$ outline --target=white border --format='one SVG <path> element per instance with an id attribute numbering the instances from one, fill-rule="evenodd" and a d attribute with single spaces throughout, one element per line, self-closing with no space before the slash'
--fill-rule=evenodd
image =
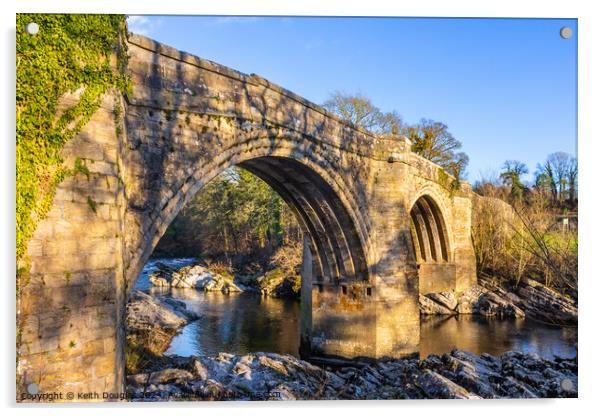
<path id="1" fill-rule="evenodd" d="M 507 17 L 573 17 L 584 16 L 589 10 L 586 2 L 580 3 L 554 0 L 544 1 L 538 0 L 529 2 L 517 0 L 512 0 L 493 2 L 485 2 L 465 0 L 448 1 L 440 0 L 425 0 L 418 2 L 395 2 L 383 0 L 373 0 L 366 2 L 347 0 L 246 0 L 194 1 L 180 0 L 157 2 L 146 0 L 64 1 L 41 2 L 37 0 L 20 0 L 16 8 L 21 12 L 87 13 L 94 12 L 106 13 L 147 14 L 224 14 L 247 15 L 323 15 L 346 16 L 406 16 Z"/>
<path id="2" fill-rule="evenodd" d="M 602 70 L 601 59 L 602 21 L 595 1 L 540 1 L 510 0 L 493 2 L 462 0 L 425 0 L 408 3 L 373 0 L 365 2 L 350 0 L 211 0 L 170 0 L 151 4 L 154 0 L 44 1 L 20 0 L 4 7 L 0 15 L 3 23 L 2 83 L 6 92 L 1 103 L 4 132 L 0 154 L 3 196 L 2 201 L 3 219 L 2 257 L 5 303 L 1 365 L 3 404 L 25 413 L 38 414 L 43 409 L 14 405 L 14 200 L 14 90 L 15 86 L 14 57 L 15 16 L 8 8 L 13 6 L 15 12 L 171 14 L 299 15 L 396 16 L 463 17 L 534 17 L 579 18 L 579 86 L 580 248 L 579 400 L 520 400 L 486 401 L 476 403 L 440 401 L 372 402 L 357 402 L 249 403 L 203 404 L 199 410 L 186 403 L 176 404 L 178 413 L 222 413 L 230 410 L 238 413 L 303 414 L 325 411 L 332 413 L 363 414 L 374 410 L 380 413 L 421 412 L 502 415 L 507 416 L 520 410 L 549 414 L 574 415 L 602 406 L 596 399 L 602 395 L 598 390 L 601 376 L 600 332 L 601 320 L 599 314 L 602 275 L 597 253 L 602 232 L 600 213 L 602 209 L 601 132 L 601 84 Z M 99 409 L 89 405 L 61 406 L 57 413 L 64 414 L 98 413 L 143 411 L 150 414 L 165 414 L 170 405 L 131 405 L 124 407 L 105 405 Z"/>

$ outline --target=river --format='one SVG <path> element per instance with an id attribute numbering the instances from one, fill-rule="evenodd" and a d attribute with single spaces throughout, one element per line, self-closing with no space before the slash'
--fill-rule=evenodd
<path id="1" fill-rule="evenodd" d="M 136 284 L 136 289 L 155 294 L 167 295 L 185 302 L 189 309 L 196 311 L 202 317 L 185 327 L 173 340 L 166 354 L 175 354 L 184 356 L 212 354 L 223 351 L 238 354 L 261 351 L 298 355 L 299 329 L 299 301 L 267 297 L 252 293 L 239 293 L 227 295 L 220 293 L 207 293 L 189 289 L 153 288 L 148 281 L 148 275 L 156 270 L 152 260 L 145 267 Z M 533 352 L 550 359 L 556 356 L 571 358 L 576 356 L 575 342 L 578 328 L 566 328 L 551 326 L 525 319 L 494 319 L 468 315 L 455 316 L 428 316 L 421 319 L 420 357 L 424 358 L 431 354 L 442 354 L 458 348 L 478 354 L 485 353 L 497 355 L 510 350 Z M 163 260 L 172 265 L 182 266 L 192 263 L 194 259 Z"/>

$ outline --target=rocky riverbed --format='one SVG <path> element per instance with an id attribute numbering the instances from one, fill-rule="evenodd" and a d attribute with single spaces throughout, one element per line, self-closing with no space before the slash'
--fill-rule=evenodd
<path id="1" fill-rule="evenodd" d="M 503 318 L 507 317 L 520 318 L 528 317 L 545 323 L 567 325 L 576 325 L 578 318 L 578 309 L 574 300 L 542 285 L 532 279 L 525 279 L 516 288 L 506 288 L 490 279 L 481 278 L 478 285 L 473 286 L 463 293 L 458 295 L 451 292 L 431 293 L 420 296 L 419 300 L 421 313 L 427 315 L 478 314 L 483 316 Z"/>
<path id="2" fill-rule="evenodd" d="M 171 357 L 158 368 L 127 376 L 127 392 L 133 400 L 147 401 L 166 400 L 324 400 L 347 399 L 456 399 L 577 397 L 577 360 L 560 359 L 546 360 L 534 354 L 509 352 L 499 357 L 484 354 L 479 356 L 460 350 L 454 350 L 450 353 L 439 356 L 431 356 L 424 360 L 413 359 L 383 360 L 370 363 L 356 363 L 352 366 L 320 367 L 288 355 L 261 353 L 238 355 L 225 353 L 204 357 Z"/>
<path id="3" fill-rule="evenodd" d="M 156 287 L 189 288 L 209 292 L 221 292 L 226 294 L 240 292 L 255 292 L 270 296 L 283 297 L 297 297 L 300 289 L 300 276 L 285 273 L 282 269 L 274 268 L 260 275 L 232 275 L 215 271 L 204 265 L 198 264 L 175 268 L 165 263 L 157 262 L 156 266 L 158 270 L 149 276 L 149 282 Z"/>
<path id="4" fill-rule="evenodd" d="M 363 362 L 338 362 L 336 366 L 317 366 L 287 354 L 257 353 L 235 355 L 222 353 L 199 357 L 183 357 L 162 355 L 173 336 L 185 325 L 198 317 L 186 309 L 185 303 L 162 297 L 154 297 L 141 292 L 133 292 L 128 305 L 128 341 L 131 346 L 152 352 L 155 356 L 128 368 L 127 391 L 132 400 L 148 401 L 167 400 L 264 400 L 401 399 L 438 398 L 506 398 L 577 397 L 577 360 L 560 358 L 545 359 L 533 353 L 527 354 L 511 351 L 497 357 L 487 354 L 477 355 L 456 349 L 446 354 L 430 356 L 423 360 L 412 358 Z M 445 298 L 449 306 L 453 305 L 449 298 Z"/>

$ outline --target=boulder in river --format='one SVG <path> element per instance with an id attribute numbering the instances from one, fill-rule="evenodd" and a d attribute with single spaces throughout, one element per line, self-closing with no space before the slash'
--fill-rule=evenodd
<path id="1" fill-rule="evenodd" d="M 437 293 L 429 293 L 424 296 L 420 295 L 419 303 L 421 313 L 426 315 L 439 314 L 478 314 L 489 317 L 494 317 L 503 318 L 508 317 L 521 318 L 525 317 L 525 312 L 518 306 L 514 302 L 517 298 L 500 292 L 496 292 L 482 286 L 474 285 L 464 292 L 457 298 L 454 293 L 448 291 Z"/>
<path id="2" fill-rule="evenodd" d="M 285 270 L 280 268 L 274 268 L 265 273 L 265 274 L 257 279 L 257 284 L 262 294 L 279 297 L 295 297 L 299 294 L 301 282 L 300 280 L 300 276 L 287 274 Z"/>
<path id="3" fill-rule="evenodd" d="M 154 297 L 140 291 L 136 291 L 131 294 L 126 307 L 127 339 L 131 344 L 143 347 L 156 354 L 161 354 L 167 347 L 179 329 L 199 317 L 194 312 L 187 310 L 185 303 L 171 298 Z"/>
<path id="4" fill-rule="evenodd" d="M 444 305 L 434 300 L 429 296 L 419 295 L 419 305 L 421 313 L 427 315 L 451 315 L 456 313 L 455 311 L 450 309 Z"/>
<path id="5" fill-rule="evenodd" d="M 169 270 L 161 269 L 157 272 L 150 275 L 149 280 L 153 285 L 161 287 L 184 288 L 192 288 L 209 292 L 220 291 L 225 293 L 236 292 L 241 292 L 242 288 L 237 285 L 231 277 L 211 272 L 208 268 L 201 265 L 193 265 L 191 266 L 186 266 L 176 270 Z"/>
<path id="6" fill-rule="evenodd" d="M 257 292 L 265 295 L 279 297 L 298 297 L 300 289 L 300 277 L 296 274 L 278 267 L 272 268 L 262 275 L 242 275 L 235 277 L 217 272 L 199 264 L 179 268 L 174 268 L 157 261 L 157 271 L 149 276 L 150 283 L 158 287 L 189 288 L 211 292 L 231 293 L 236 292 Z"/>
<path id="7" fill-rule="evenodd" d="M 444 306 L 450 310 L 455 310 L 458 302 L 453 292 L 445 291 L 438 293 L 430 293 L 425 295 L 434 301 Z"/>

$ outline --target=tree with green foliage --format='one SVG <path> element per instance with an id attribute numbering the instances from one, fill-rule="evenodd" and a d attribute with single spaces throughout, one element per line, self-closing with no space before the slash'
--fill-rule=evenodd
<path id="1" fill-rule="evenodd" d="M 294 217 L 280 196 L 263 181 L 244 169 L 235 167 L 227 170 L 209 183 L 183 208 L 166 232 L 165 236 L 159 243 L 155 251 L 156 256 L 176 256 L 189 255 L 231 261 L 235 257 L 239 257 L 244 262 L 264 255 L 268 256 L 281 246 L 300 243 L 301 233 Z"/>
<path id="2" fill-rule="evenodd" d="M 509 186 L 511 190 L 510 194 L 514 201 L 522 201 L 526 188 L 522 181 L 522 176 L 528 173 L 528 168 L 524 163 L 516 160 L 506 160 L 503 165 L 500 178 L 505 185 Z"/>
<path id="3" fill-rule="evenodd" d="M 430 160 L 439 165 L 449 173 L 458 178 L 463 178 L 469 161 L 469 157 L 466 153 L 457 151 L 462 147 L 461 142 L 454 137 L 448 130 L 448 126 L 443 123 L 432 120 L 423 119 L 418 123 L 404 128 L 403 133 L 412 143 L 412 150 L 423 157 Z"/>

